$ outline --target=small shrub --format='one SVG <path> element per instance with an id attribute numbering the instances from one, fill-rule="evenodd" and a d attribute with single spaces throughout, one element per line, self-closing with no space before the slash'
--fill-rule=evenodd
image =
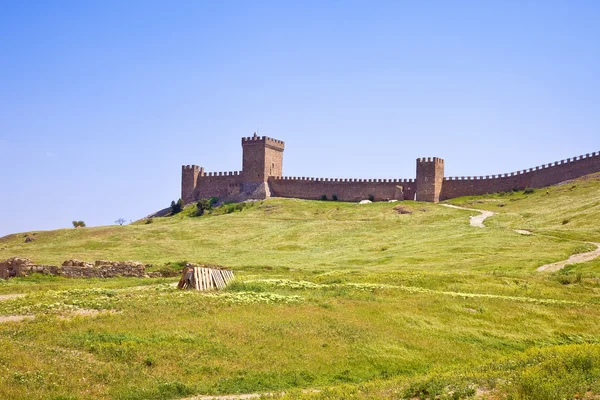
<path id="1" fill-rule="evenodd" d="M 149 224 L 153 223 L 153 218 L 148 218 L 147 220 L 146 218 L 145 224 Z"/>
<path id="2" fill-rule="evenodd" d="M 569 218 L 565 218 L 564 220 L 563 218 L 562 225 L 565 225 L 569 223 L 570 221 L 570 219 Z"/>
<path id="3" fill-rule="evenodd" d="M 77 228 L 78 227 L 86 227 L 86 225 L 84 221 L 72 221 L 73 227 Z"/>
<path id="4" fill-rule="evenodd" d="M 171 210 L 171 214 L 174 215 L 182 211 L 184 205 L 182 199 L 180 199 L 176 202 L 174 201 L 172 201 L 170 206 Z"/>
<path id="5" fill-rule="evenodd" d="M 253 282 L 233 281 L 227 286 L 225 290 L 231 292 L 248 292 L 261 293 L 266 291 L 265 286 L 257 282 Z"/>
<path id="6" fill-rule="evenodd" d="M 322 202 L 323 201 L 327 201 L 328 199 L 327 195 L 325 194 L 324 193 L 321 197 Z"/>
<path id="7" fill-rule="evenodd" d="M 338 197 L 337 194 L 333 194 L 332 196 L 332 200 L 334 201 L 338 201 Z"/>
<path id="8" fill-rule="evenodd" d="M 374 202 L 374 197 L 372 194 L 368 196 L 368 199 L 372 202 Z"/>
<path id="9" fill-rule="evenodd" d="M 205 212 L 211 209 L 212 209 L 211 199 L 200 199 L 196 204 L 197 207 L 196 216 L 200 216 L 204 215 Z"/>
<path id="10" fill-rule="evenodd" d="M 535 191 L 535 189 L 531 188 L 526 188 L 523 193 L 526 194 L 533 194 Z"/>
<path id="11" fill-rule="evenodd" d="M 412 209 L 411 211 L 408 207 L 401 205 L 399 205 L 393 208 L 397 213 L 402 214 L 412 214 Z"/>
<path id="12" fill-rule="evenodd" d="M 574 275 L 570 273 L 566 273 L 562 274 L 561 273 L 557 274 L 556 279 L 557 281 L 563 285 L 580 284 L 581 284 L 582 280 L 583 277 L 581 272 L 578 272 L 578 273 Z"/>
<path id="13" fill-rule="evenodd" d="M 154 359 L 150 356 L 149 356 L 144 359 L 143 364 L 148 367 L 150 367 L 154 365 L 155 363 Z"/>

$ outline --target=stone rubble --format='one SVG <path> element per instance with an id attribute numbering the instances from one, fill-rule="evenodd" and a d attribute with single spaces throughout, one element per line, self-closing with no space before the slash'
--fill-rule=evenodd
<path id="1" fill-rule="evenodd" d="M 64 261 L 61 266 L 42 265 L 34 264 L 30 259 L 13 257 L 0 262 L 0 279 L 27 276 L 33 273 L 39 273 L 49 275 L 60 276 L 70 278 L 109 278 L 121 276 L 124 277 L 159 277 L 160 273 L 152 272 L 146 273 L 144 263 L 136 261 L 116 261 L 98 260 L 94 264 L 87 262 L 73 259 Z"/>

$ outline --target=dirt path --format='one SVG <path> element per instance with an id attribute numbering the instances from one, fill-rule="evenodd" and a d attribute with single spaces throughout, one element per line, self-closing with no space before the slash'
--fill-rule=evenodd
<path id="1" fill-rule="evenodd" d="M 447 204 L 440 204 L 446 207 L 464 210 L 479 212 L 480 215 L 470 217 L 470 226 L 484 228 L 485 226 L 483 223 L 485 219 L 494 215 L 495 213 L 490 211 L 480 210 L 468 208 Z"/>
<path id="2" fill-rule="evenodd" d="M 22 321 L 26 319 L 32 319 L 35 317 L 31 315 L 12 315 L 10 316 L 0 316 L 0 323 L 13 322 L 18 322 Z"/>
<path id="3" fill-rule="evenodd" d="M 274 398 L 283 396 L 286 392 L 279 392 L 275 393 L 257 393 L 247 394 L 225 395 L 218 395 L 214 396 L 208 395 L 200 395 L 183 399 L 181 400 L 241 400 L 261 398 L 261 397 Z M 309 389 L 305 390 L 301 390 L 303 394 L 320 393 L 320 390 L 314 389 Z"/>
<path id="4" fill-rule="evenodd" d="M 597 249 L 589 252 L 576 254 L 572 255 L 566 260 L 561 261 L 549 264 L 543 265 L 537 268 L 537 271 L 543 271 L 554 272 L 559 270 L 565 267 L 565 266 L 577 263 L 580 263 L 592 260 L 600 256 L 600 243 L 588 242 L 594 245 L 598 248 Z"/>
<path id="5" fill-rule="evenodd" d="M 554 263 L 543 265 L 537 268 L 537 271 L 543 271 L 554 272 L 559 270 L 568 265 L 590 261 L 600 256 L 600 243 L 590 242 L 587 243 L 595 245 L 598 249 L 588 252 L 571 255 L 567 260 L 559 261 Z M 481 214 L 477 216 L 470 216 L 470 222 L 471 226 L 484 228 L 483 221 L 489 217 L 494 215 L 494 212 L 475 209 L 446 204 L 440 204 L 443 206 L 458 209 L 480 212 Z M 517 233 L 524 235 L 533 235 L 532 231 L 522 230 L 513 230 Z"/>
<path id="6" fill-rule="evenodd" d="M 513 230 L 517 233 L 523 235 L 533 235 L 533 233 L 531 231 L 518 229 L 517 230 Z"/>
<path id="7" fill-rule="evenodd" d="M 26 295 L 24 294 L 9 294 L 5 295 L 0 295 L 0 301 L 8 300 L 16 298 L 24 297 Z"/>

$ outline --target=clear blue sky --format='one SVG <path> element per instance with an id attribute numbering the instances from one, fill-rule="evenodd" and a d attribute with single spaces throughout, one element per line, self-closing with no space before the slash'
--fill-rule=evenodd
<path id="1" fill-rule="evenodd" d="M 181 164 L 198 164 L 211 171 L 241 170 L 241 138 L 253 132 L 285 140 L 284 175 L 298 176 L 365 178 L 413 178 L 416 157 L 437 156 L 446 159 L 446 176 L 503 173 L 600 150 L 600 2 L 596 1 L 189 1 L 65 1 L 3 1 L 0 12 L 0 235 L 14 232 L 69 227 L 72 220 L 84 220 L 89 225 L 112 224 L 119 216 L 132 221 L 164 207 L 180 195 Z"/>

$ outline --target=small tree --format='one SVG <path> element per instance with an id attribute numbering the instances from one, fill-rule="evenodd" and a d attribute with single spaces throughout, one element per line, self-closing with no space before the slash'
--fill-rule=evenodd
<path id="1" fill-rule="evenodd" d="M 75 228 L 80 227 L 84 227 L 86 226 L 84 221 L 72 221 L 72 223 Z"/>
<path id="2" fill-rule="evenodd" d="M 184 204 L 183 205 L 183 200 L 180 198 L 177 202 L 173 201 L 172 201 L 170 206 L 172 215 L 176 214 L 182 211 Z"/>
<path id="3" fill-rule="evenodd" d="M 211 202 L 210 199 L 201 199 L 196 203 L 197 207 L 196 216 L 200 216 L 204 215 L 205 211 L 206 211 L 212 208 Z"/>
<path id="4" fill-rule="evenodd" d="M 122 218 L 118 218 L 115 222 L 115 224 L 122 225 L 127 221 L 125 219 L 121 217 Z"/>

